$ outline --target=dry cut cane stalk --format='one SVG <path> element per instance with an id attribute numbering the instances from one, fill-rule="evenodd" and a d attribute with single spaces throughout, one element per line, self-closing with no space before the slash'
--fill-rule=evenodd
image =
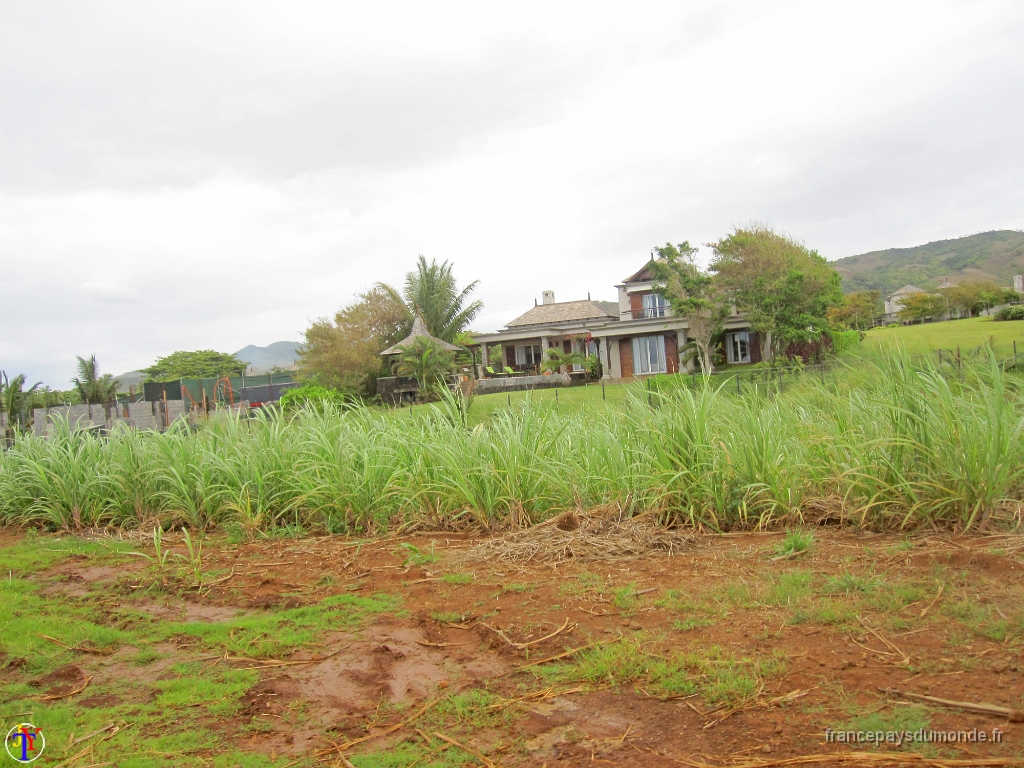
<path id="1" fill-rule="evenodd" d="M 52 701 L 71 697 L 82 692 L 87 688 L 93 677 L 89 676 L 85 680 L 81 687 L 66 693 L 50 695 L 44 695 L 32 697 L 33 700 L 44 701 Z"/>
<path id="2" fill-rule="evenodd" d="M 519 666 L 515 669 L 522 669 L 564 658 L 585 650 L 602 645 L 621 640 L 623 638 L 620 637 L 612 639 L 593 643 L 563 652 L 559 654 L 542 659 L 530 662 Z"/>
<path id="3" fill-rule="evenodd" d="M 64 648 L 69 650 L 103 656 L 109 656 L 114 653 L 114 649 L 97 649 L 81 646 L 83 645 L 71 646 L 67 645 L 56 639 L 46 635 L 39 636 L 48 641 L 56 644 Z"/>
<path id="4" fill-rule="evenodd" d="M 439 732 L 435 732 L 434 736 L 460 749 L 476 758 L 488 768 L 497 768 L 496 764 L 491 760 L 482 754 Z"/>
<path id="5" fill-rule="evenodd" d="M 500 636 L 507 643 L 513 647 L 520 650 L 542 642 L 556 636 L 566 630 L 571 631 L 576 628 L 577 624 L 569 625 L 570 620 L 567 618 L 564 623 L 559 629 L 544 637 L 524 643 L 518 643 L 508 638 L 503 631 L 482 622 L 481 625 L 494 632 Z"/>
<path id="6" fill-rule="evenodd" d="M 996 705 L 948 700 L 927 695 L 908 692 L 890 688 L 878 688 L 883 692 L 891 695 L 913 699 L 951 708 L 955 708 L 982 714 L 989 714 L 1005 717 L 1011 722 L 1024 722 L 1024 711 L 1009 708 Z"/>
<path id="7" fill-rule="evenodd" d="M 940 598 L 943 592 L 944 584 L 940 584 L 939 588 L 934 599 L 920 612 L 919 618 L 923 619 Z"/>

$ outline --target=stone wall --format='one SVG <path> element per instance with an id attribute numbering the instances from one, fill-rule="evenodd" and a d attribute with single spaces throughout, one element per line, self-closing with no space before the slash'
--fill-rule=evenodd
<path id="1" fill-rule="evenodd" d="M 183 400 L 156 401 L 152 402 L 143 400 L 125 405 L 119 404 L 62 406 L 34 409 L 33 434 L 40 438 L 53 433 L 57 421 L 66 420 L 72 430 L 89 429 L 113 430 L 119 423 L 122 427 L 144 430 L 163 431 L 176 421 L 186 419 L 190 425 L 195 426 L 207 415 L 201 411 L 189 410 Z M 244 416 L 248 411 L 249 402 L 244 400 L 231 407 L 231 411 L 238 411 Z"/>
<path id="2" fill-rule="evenodd" d="M 552 375 L 496 377 L 477 380 L 475 390 L 477 394 L 501 393 L 517 391 L 527 391 L 539 389 L 571 386 L 571 377 L 567 374 L 552 374 Z"/>

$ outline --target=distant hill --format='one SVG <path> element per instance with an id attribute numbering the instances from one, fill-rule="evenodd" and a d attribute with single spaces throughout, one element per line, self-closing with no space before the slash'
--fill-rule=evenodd
<path id="1" fill-rule="evenodd" d="M 141 371 L 136 370 L 121 374 L 115 377 L 118 382 L 118 391 L 123 392 L 129 391 L 130 386 L 137 389 L 148 379 L 147 374 Z"/>
<path id="2" fill-rule="evenodd" d="M 302 346 L 301 342 L 287 341 L 279 341 L 264 347 L 249 345 L 234 353 L 237 358 L 249 363 L 253 373 L 265 372 L 275 367 L 290 368 L 296 365 L 297 357 L 297 350 Z"/>
<path id="3" fill-rule="evenodd" d="M 908 283 L 924 289 L 932 288 L 947 278 L 954 284 L 970 278 L 993 280 L 1001 285 L 1010 286 L 1014 274 L 1024 274 L 1024 231 L 1002 230 L 977 234 L 955 239 L 938 241 L 910 248 L 895 248 L 842 258 L 831 263 L 842 277 L 842 288 L 846 293 L 862 290 L 878 290 L 886 295 Z"/>

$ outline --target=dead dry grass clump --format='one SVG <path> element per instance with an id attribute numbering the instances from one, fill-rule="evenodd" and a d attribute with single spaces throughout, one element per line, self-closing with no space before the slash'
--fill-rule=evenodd
<path id="1" fill-rule="evenodd" d="M 466 551 L 465 559 L 487 561 L 500 561 L 517 564 L 537 563 L 550 564 L 572 561 L 582 562 L 634 557 L 655 552 L 673 553 L 692 543 L 693 535 L 659 524 L 653 515 L 645 514 L 634 517 L 620 517 L 621 513 L 607 514 L 569 511 L 536 526 L 487 539 Z"/>

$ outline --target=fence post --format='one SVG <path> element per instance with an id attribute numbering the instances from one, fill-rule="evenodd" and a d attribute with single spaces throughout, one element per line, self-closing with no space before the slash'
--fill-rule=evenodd
<path id="1" fill-rule="evenodd" d="M 780 396 L 783 392 L 783 373 L 780 369 L 779 376 L 779 394 Z"/>
<path id="2" fill-rule="evenodd" d="M 508 402 L 508 407 L 511 408 L 511 398 L 510 393 L 507 394 Z M 557 393 L 556 391 L 556 395 L 557 397 Z"/>
<path id="3" fill-rule="evenodd" d="M 605 383 L 602 379 L 601 383 L 602 395 L 602 400 L 606 400 L 605 385 Z"/>
<path id="4" fill-rule="evenodd" d="M 736 372 L 735 375 L 737 387 L 737 394 L 741 396 L 741 391 L 740 376 L 739 372 Z"/>
<path id="5" fill-rule="evenodd" d="M 556 408 L 558 407 L 559 401 L 559 392 L 557 388 L 556 390 L 555 398 L 556 402 Z"/>

